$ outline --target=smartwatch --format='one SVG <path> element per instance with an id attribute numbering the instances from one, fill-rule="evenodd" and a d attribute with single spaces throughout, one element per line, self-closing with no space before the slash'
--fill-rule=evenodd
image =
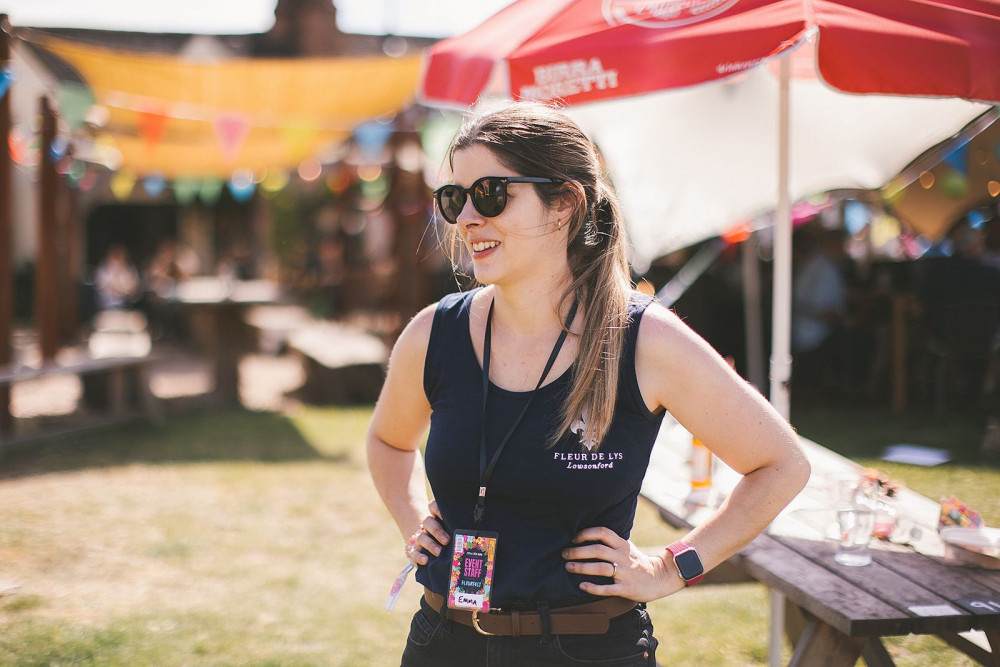
<path id="1" fill-rule="evenodd" d="M 700 558 L 696 550 L 682 541 L 678 541 L 666 547 L 666 551 L 671 555 L 676 568 L 680 576 L 685 583 L 685 586 L 691 586 L 701 581 L 704 575 L 704 568 Z"/>

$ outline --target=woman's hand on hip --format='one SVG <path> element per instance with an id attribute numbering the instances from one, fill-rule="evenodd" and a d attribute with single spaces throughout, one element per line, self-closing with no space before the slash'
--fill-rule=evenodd
<path id="1" fill-rule="evenodd" d="M 672 571 L 660 556 L 650 556 L 642 552 L 632 543 L 606 527 L 594 527 L 583 530 L 574 537 L 574 543 L 592 543 L 565 549 L 562 554 L 567 561 L 566 566 L 567 571 L 581 575 L 607 577 L 614 581 L 610 584 L 599 584 L 581 581 L 580 589 L 596 596 L 617 596 L 641 602 L 646 602 L 670 595 L 685 586 L 676 571 Z"/>
<path id="2" fill-rule="evenodd" d="M 407 556 L 417 565 L 426 565 L 429 559 L 425 551 L 436 556 L 440 555 L 442 547 L 450 541 L 450 536 L 443 526 L 439 510 L 436 501 L 431 501 L 428 507 L 429 515 L 424 518 L 415 533 L 408 539 L 406 548 Z"/>

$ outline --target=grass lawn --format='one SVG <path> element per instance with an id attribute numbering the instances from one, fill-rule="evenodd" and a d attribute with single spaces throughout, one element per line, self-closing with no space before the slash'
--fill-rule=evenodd
<path id="1" fill-rule="evenodd" d="M 172 417 L 163 425 L 122 428 L 9 453 L 0 468 L 0 665 L 88 664 L 109 665 L 397 665 L 419 589 L 411 580 L 393 613 L 383 610 L 389 583 L 403 563 L 401 540 L 370 483 L 364 461 L 363 438 L 370 410 L 304 408 L 287 415 L 241 411 L 203 411 Z M 660 663 L 674 665 L 758 665 L 766 663 L 767 595 L 763 586 L 746 584 L 694 589 L 650 605 L 661 643 Z M 952 492 L 983 510 L 987 522 L 1000 526 L 1000 510 L 993 489 L 1000 488 L 1000 471 L 968 457 L 939 468 L 889 467 L 871 459 L 875 447 L 902 441 L 873 433 L 885 419 L 846 425 L 843 416 L 812 416 L 797 423 L 803 435 L 878 465 L 930 497 Z M 933 639 L 894 638 L 890 648 L 900 665 L 968 665 Z M 646 504 L 641 504 L 634 539 L 644 545 L 664 544 L 674 536 Z"/>

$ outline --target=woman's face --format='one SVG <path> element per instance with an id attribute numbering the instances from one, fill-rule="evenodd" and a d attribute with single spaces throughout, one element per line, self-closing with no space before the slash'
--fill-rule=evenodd
<path id="1" fill-rule="evenodd" d="M 475 278 L 482 284 L 511 285 L 521 281 L 538 281 L 550 276 L 561 276 L 563 271 L 568 271 L 566 240 L 566 227 L 557 227 L 560 211 L 546 206 L 539 197 L 532 183 L 513 183 L 507 185 L 507 201 L 504 210 L 496 217 L 488 218 L 481 215 L 473 206 L 470 194 L 457 221 L 458 231 L 472 258 Z M 468 189 L 477 179 L 487 176 L 521 176 L 499 162 L 492 152 L 484 146 L 476 145 L 455 152 L 453 159 L 453 183 Z"/>

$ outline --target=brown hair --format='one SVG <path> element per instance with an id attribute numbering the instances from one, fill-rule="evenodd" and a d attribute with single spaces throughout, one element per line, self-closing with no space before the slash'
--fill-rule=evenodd
<path id="1" fill-rule="evenodd" d="M 578 356 L 573 373 L 570 391 L 562 408 L 562 421 L 557 432 L 552 434 L 552 444 L 578 419 L 586 414 L 584 438 L 599 445 L 609 429 L 614 416 L 619 376 L 619 362 L 624 343 L 630 287 L 624 227 L 616 197 L 605 177 L 594 145 L 573 120 L 557 108 L 537 102 L 507 102 L 484 109 L 467 118 L 448 151 L 448 161 L 451 166 L 455 152 L 478 145 L 488 148 L 502 164 L 523 176 L 541 176 L 562 180 L 562 184 L 534 184 L 539 196 L 546 205 L 553 207 L 560 198 L 571 198 L 575 210 L 568 220 L 568 259 L 573 281 L 561 299 L 567 307 L 574 298 L 579 299 L 584 315 Z M 449 225 L 455 233 L 449 248 L 453 261 L 460 247 L 456 226 Z"/>

